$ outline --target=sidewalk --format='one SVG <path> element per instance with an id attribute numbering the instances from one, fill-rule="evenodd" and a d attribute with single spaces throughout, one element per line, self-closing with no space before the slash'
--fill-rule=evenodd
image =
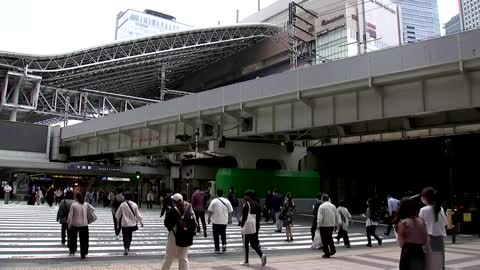
<path id="1" fill-rule="evenodd" d="M 321 259 L 321 252 L 314 251 L 299 255 L 269 256 L 267 267 L 261 267 L 259 258 L 251 253 L 251 267 L 244 267 L 239 265 L 242 257 L 238 256 L 232 257 L 213 256 L 194 257 L 190 259 L 190 268 L 200 270 L 230 270 L 253 269 L 281 270 L 286 269 L 306 270 L 319 269 L 342 270 L 348 269 L 363 270 L 394 269 L 398 269 L 398 259 L 401 250 L 397 247 L 368 248 L 347 250 L 343 248 L 338 248 L 336 256 L 330 259 Z M 0 269 L 25 270 L 42 270 L 47 269 L 58 270 L 62 269 L 77 270 L 93 269 L 98 270 L 128 270 L 132 269 L 147 270 L 160 270 L 162 259 L 154 260 L 143 260 L 132 257 L 120 257 L 115 261 L 89 261 L 73 260 L 57 263 L 51 261 L 42 263 L 28 261 L 17 263 L 0 264 Z M 474 240 L 455 245 L 447 244 L 446 255 L 447 269 L 480 269 L 480 241 Z M 171 269 L 177 269 L 176 261 Z"/>

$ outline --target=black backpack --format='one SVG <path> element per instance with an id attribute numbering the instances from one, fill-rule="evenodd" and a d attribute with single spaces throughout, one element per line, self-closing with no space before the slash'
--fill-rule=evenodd
<path id="1" fill-rule="evenodd" d="M 181 214 L 177 223 L 177 229 L 174 234 L 176 239 L 176 245 L 179 247 L 190 247 L 193 243 L 193 239 L 195 235 L 197 224 L 191 212 L 191 207 L 190 205 L 186 208 L 185 213 L 182 217 Z"/>

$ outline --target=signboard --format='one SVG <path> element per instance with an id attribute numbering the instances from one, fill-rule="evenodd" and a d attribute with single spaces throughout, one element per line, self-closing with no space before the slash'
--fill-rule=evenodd
<path id="1" fill-rule="evenodd" d="M 114 177 L 107 177 L 107 181 L 116 181 L 125 182 L 129 182 L 130 180 L 130 178 Z"/>
<path id="2" fill-rule="evenodd" d="M 47 153 L 48 131 L 48 126 L 38 125 L 25 123 L 5 121 L 0 121 L 0 150 L 19 151 L 31 152 L 40 153 Z"/>
<path id="3" fill-rule="evenodd" d="M 472 214 L 470 213 L 463 213 L 463 221 L 466 222 L 472 222 Z"/>
<path id="4" fill-rule="evenodd" d="M 117 166 L 107 165 L 99 165 L 88 163 L 69 163 L 67 167 L 68 170 L 79 171 L 84 171 L 105 172 L 119 172 L 121 171 L 121 167 Z"/>
<path id="5" fill-rule="evenodd" d="M 345 17 L 345 15 L 343 14 L 339 14 L 341 15 L 338 15 L 332 18 L 328 19 L 324 19 L 321 21 L 321 25 L 324 26 L 341 19 Z"/>

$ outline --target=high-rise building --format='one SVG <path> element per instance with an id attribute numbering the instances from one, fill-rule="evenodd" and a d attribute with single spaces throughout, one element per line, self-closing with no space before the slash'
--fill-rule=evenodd
<path id="1" fill-rule="evenodd" d="M 151 35 L 169 31 L 177 31 L 191 29 L 191 26 L 177 22 L 175 17 L 152 10 L 145 10 L 145 12 L 141 12 L 129 9 L 128 11 L 120 12 L 117 16 L 115 36 L 115 40 L 121 40 L 133 38 L 146 35 Z"/>
<path id="2" fill-rule="evenodd" d="M 460 14 L 457 14 L 448 21 L 445 25 L 445 34 L 447 35 L 459 32 L 462 30 L 461 20 L 460 18 Z"/>
<path id="3" fill-rule="evenodd" d="M 293 1 L 304 8 L 316 14 L 316 19 L 304 12 L 301 8 L 297 8 L 298 16 L 304 18 L 296 20 L 301 23 L 309 20 L 314 27 L 306 27 L 308 34 L 300 30 L 296 30 L 299 34 L 303 35 L 302 40 L 308 40 L 315 49 L 316 61 L 321 62 L 337 60 L 343 58 L 402 44 L 402 39 L 398 6 L 388 0 L 280 0 L 241 21 L 251 23 L 257 22 L 270 23 L 282 26 L 287 30 L 289 15 L 289 3 Z"/>
<path id="4" fill-rule="evenodd" d="M 422 40 L 423 40 L 441 36 L 440 29 L 437 0 L 392 0 L 395 2 L 401 7 L 403 35 L 405 43 L 411 43 Z"/>
<path id="5" fill-rule="evenodd" d="M 473 29 L 480 28 L 480 0 L 459 0 L 460 6 L 460 10 L 463 27 L 463 30 L 471 30 Z"/>

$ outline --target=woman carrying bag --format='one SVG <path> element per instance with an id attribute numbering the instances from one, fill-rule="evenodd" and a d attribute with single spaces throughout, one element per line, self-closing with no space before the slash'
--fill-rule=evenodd
<path id="1" fill-rule="evenodd" d="M 125 192 L 125 200 L 119 207 L 117 211 L 115 216 L 118 222 L 119 226 L 121 226 L 123 238 L 124 250 L 124 256 L 128 255 L 132 239 L 133 232 L 138 230 L 138 226 L 137 223 L 139 222 L 143 228 L 142 216 L 139 211 L 137 204 L 133 200 L 133 193 L 129 192 Z"/>
<path id="2" fill-rule="evenodd" d="M 245 202 L 243 206 L 241 227 L 244 243 L 245 256 L 244 261 L 240 264 L 243 266 L 249 266 L 249 245 L 253 248 L 260 257 L 262 262 L 262 266 L 265 266 L 267 262 L 267 257 L 262 251 L 260 247 L 259 241 L 258 234 L 260 227 L 261 210 L 261 206 L 253 199 L 254 195 L 253 191 L 247 191 L 244 196 Z"/>
<path id="3" fill-rule="evenodd" d="M 89 245 L 89 232 L 88 225 L 96 220 L 96 217 L 93 206 L 84 201 L 83 195 L 79 191 L 75 195 L 75 202 L 71 205 L 67 220 L 69 237 L 68 238 L 70 255 L 74 255 L 77 249 L 77 235 L 79 235 L 80 241 L 80 250 L 81 258 L 84 259 L 88 253 Z"/>

